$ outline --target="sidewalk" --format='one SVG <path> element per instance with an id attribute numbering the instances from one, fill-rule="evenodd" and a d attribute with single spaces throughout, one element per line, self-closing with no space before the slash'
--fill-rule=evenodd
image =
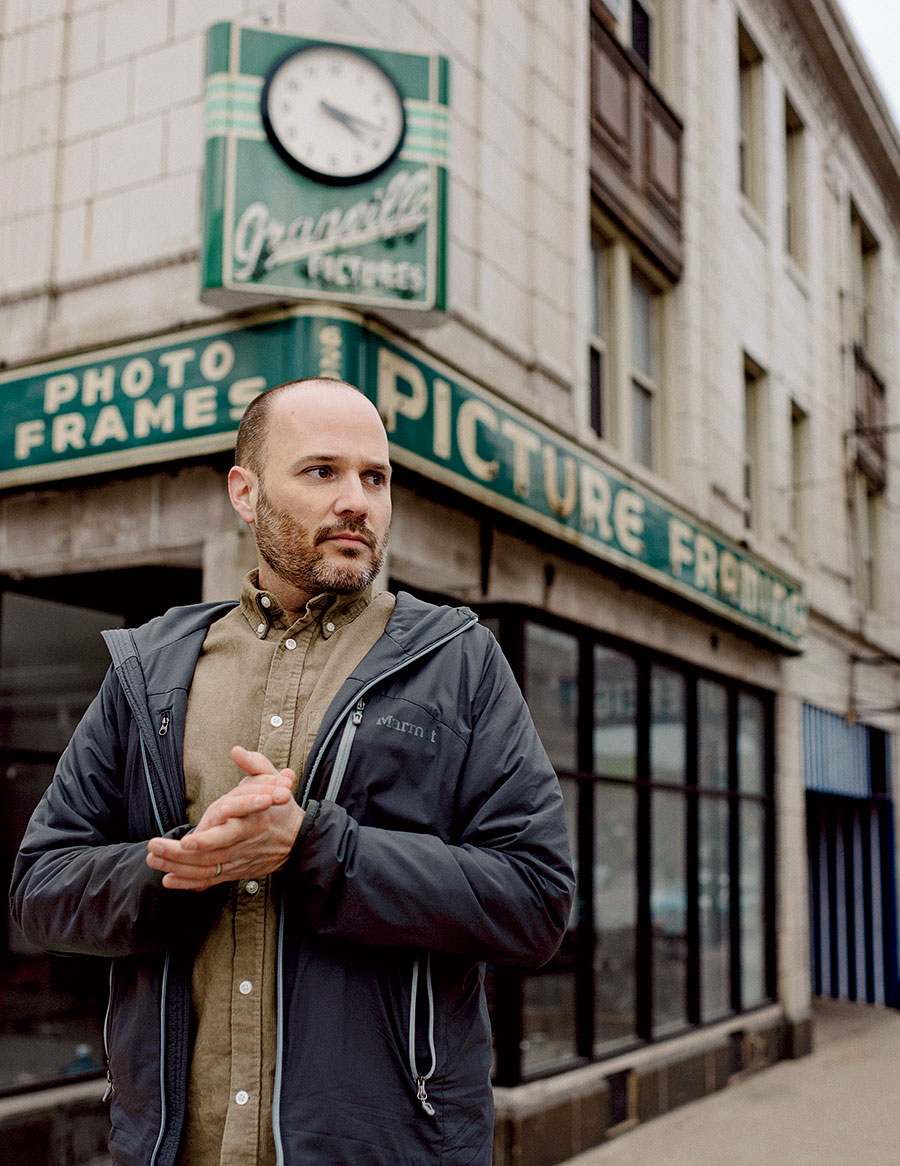
<path id="1" fill-rule="evenodd" d="M 815 1051 L 808 1058 L 779 1064 L 729 1086 L 719 1092 L 638 1127 L 570 1160 L 565 1166 L 900 1166 L 900 1012 L 828 1001 L 815 1005 Z"/>

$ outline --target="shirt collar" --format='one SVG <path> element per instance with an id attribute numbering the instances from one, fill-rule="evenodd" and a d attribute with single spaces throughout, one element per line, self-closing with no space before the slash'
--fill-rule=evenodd
<path id="1" fill-rule="evenodd" d="M 303 613 L 292 623 L 279 600 L 273 593 L 259 588 L 258 569 L 253 569 L 244 577 L 240 599 L 240 610 L 258 638 L 265 638 L 270 630 L 302 630 L 314 622 L 319 622 L 322 636 L 328 638 L 342 627 L 351 622 L 368 606 L 373 596 L 373 584 L 361 590 L 344 594 L 324 592 L 310 599 Z"/>

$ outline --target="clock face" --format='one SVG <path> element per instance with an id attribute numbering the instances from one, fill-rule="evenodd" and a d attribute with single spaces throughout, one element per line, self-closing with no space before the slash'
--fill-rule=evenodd
<path id="1" fill-rule="evenodd" d="M 391 162 L 399 150 L 405 134 L 405 118 L 402 95 L 386 72 L 363 52 L 337 45 L 312 45 L 293 52 L 276 64 L 267 78 L 262 93 L 262 115 L 266 132 L 277 151 L 292 167 L 318 180 L 334 184 L 350 184 L 371 176 Z"/>

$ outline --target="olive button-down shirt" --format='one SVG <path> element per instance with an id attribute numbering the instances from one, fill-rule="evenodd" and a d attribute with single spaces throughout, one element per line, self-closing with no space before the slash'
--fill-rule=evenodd
<path id="1" fill-rule="evenodd" d="M 239 783 L 243 776 L 229 755 L 235 743 L 263 752 L 278 769 L 290 767 L 300 775 L 326 710 L 343 682 L 381 635 L 395 604 L 393 595 L 366 590 L 347 595 L 324 594 L 311 599 L 301 617 L 292 623 L 273 594 L 258 589 L 256 571 L 246 578 L 239 605 L 209 628 L 189 692 L 184 745 L 185 789 L 188 821 L 195 826 L 208 806 Z M 233 882 L 229 899 L 196 956 L 192 979 L 192 1045 L 186 1122 L 177 1166 L 275 1166 L 275 1150 L 271 1116 L 276 1056 L 276 952 L 278 875 Z"/>

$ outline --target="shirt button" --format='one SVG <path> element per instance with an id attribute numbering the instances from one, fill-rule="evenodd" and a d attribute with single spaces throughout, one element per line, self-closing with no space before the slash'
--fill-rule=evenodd
<path id="1" fill-rule="evenodd" d="M 270 724 L 274 727 L 280 727 L 283 723 L 283 718 L 277 714 L 270 717 Z"/>
<path id="2" fill-rule="evenodd" d="M 289 638 L 289 639 L 285 641 L 285 646 L 287 650 L 294 650 L 297 646 L 296 642 L 293 638 Z"/>
<path id="3" fill-rule="evenodd" d="M 260 600 L 260 602 L 263 607 L 268 609 L 271 605 L 271 601 L 269 597 L 265 595 L 263 595 Z"/>
<path id="4" fill-rule="evenodd" d="M 244 995 L 249 995 L 252 990 L 252 984 L 249 980 L 245 980 L 240 983 L 239 988 L 239 992 Z"/>
<path id="5" fill-rule="evenodd" d="M 257 633 L 261 635 L 266 631 L 267 625 L 264 623 L 260 623 L 257 627 Z"/>
<path id="6" fill-rule="evenodd" d="M 255 880 L 250 880 L 246 882 L 245 887 L 246 892 L 251 895 L 255 895 L 259 888 L 259 883 Z"/>
<path id="7" fill-rule="evenodd" d="M 238 1105 L 242 1106 L 247 1104 L 249 1100 L 249 1094 L 243 1090 L 239 1090 L 235 1096 L 235 1101 Z"/>
<path id="8" fill-rule="evenodd" d="M 330 633 L 334 631 L 335 627 L 334 623 L 329 621 L 325 626 L 326 631 Z"/>

